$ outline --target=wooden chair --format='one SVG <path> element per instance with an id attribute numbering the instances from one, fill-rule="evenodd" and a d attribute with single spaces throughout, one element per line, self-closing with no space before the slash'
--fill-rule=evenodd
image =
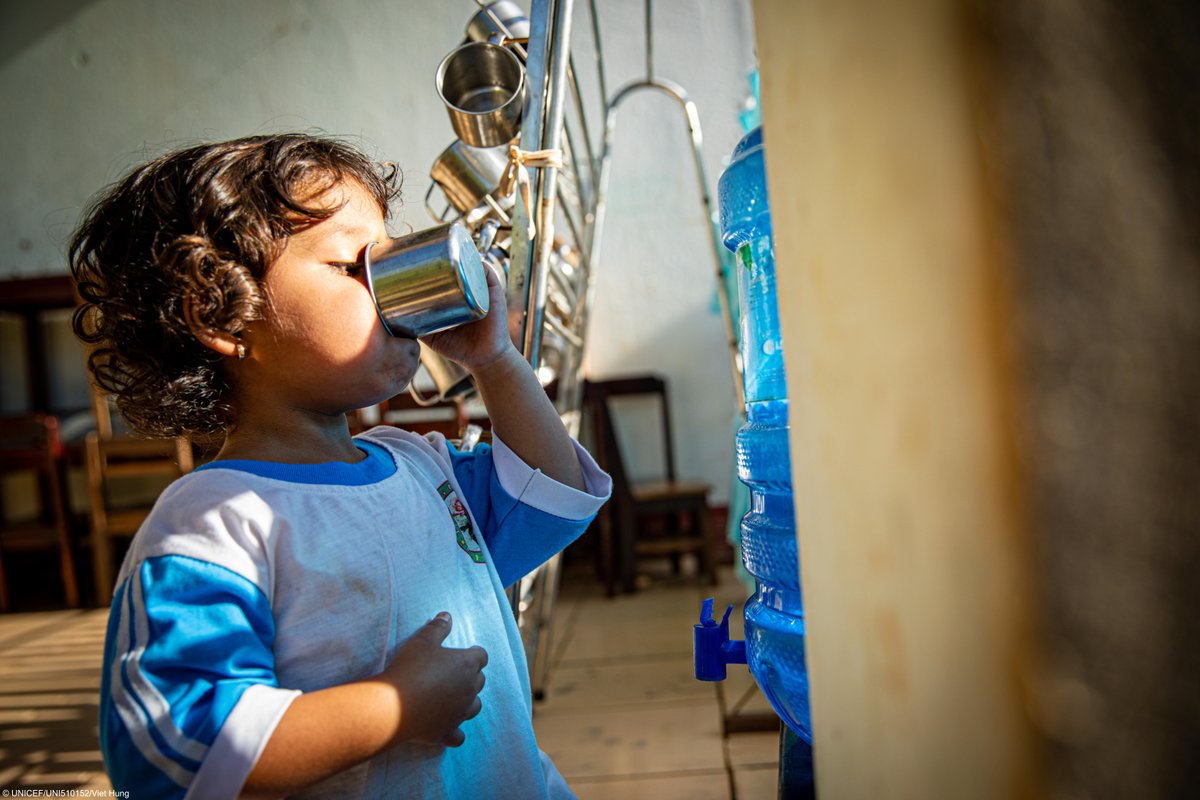
<path id="1" fill-rule="evenodd" d="M 29 522 L 11 523 L 4 521 L 0 530 L 0 611 L 9 610 L 10 600 L 3 558 L 4 552 L 45 548 L 58 548 L 60 569 L 67 606 L 79 606 L 79 592 L 69 530 L 69 510 L 63 475 L 64 451 L 59 435 L 57 418 L 48 414 L 28 414 L 0 418 L 0 472 L 32 472 L 37 476 L 41 507 L 39 517 Z"/>
<path id="2" fill-rule="evenodd" d="M 97 429 L 86 437 L 86 466 L 90 511 L 89 515 L 97 602 L 103 607 L 109 604 L 114 586 L 112 541 L 116 537 L 132 538 L 153 507 L 153 500 L 148 500 L 145 485 L 152 482 L 155 493 L 193 468 L 193 452 L 190 443 L 182 437 L 171 439 L 143 439 L 114 433 L 108 398 L 93 391 L 93 404 Z M 140 490 L 131 498 L 129 488 L 141 484 Z M 122 498 L 121 487 L 127 489 Z"/>
<path id="3" fill-rule="evenodd" d="M 707 500 L 710 487 L 706 483 L 677 480 L 666 381 L 659 376 L 645 375 L 599 381 L 587 381 L 584 390 L 584 403 L 592 422 L 595 455 L 599 463 L 613 478 L 613 497 L 598 519 L 600 571 L 609 595 L 613 595 L 618 584 L 625 593 L 635 591 L 635 561 L 640 556 L 669 555 L 678 571 L 680 555 L 696 552 L 702 576 L 711 583 L 716 583 L 711 513 Z M 611 399 L 639 396 L 657 400 L 659 410 L 660 444 L 665 474 L 658 480 L 636 481 L 631 479 L 627 459 L 622 455 L 617 432 L 618 421 L 611 404 Z M 644 523 L 652 519 L 659 521 L 658 530 Z"/>

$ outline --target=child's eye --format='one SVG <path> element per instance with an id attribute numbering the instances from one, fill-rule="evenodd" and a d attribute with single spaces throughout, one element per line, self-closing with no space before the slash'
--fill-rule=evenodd
<path id="1" fill-rule="evenodd" d="M 362 271 L 363 265 L 359 262 L 328 262 L 328 265 L 350 276 L 356 276 Z"/>

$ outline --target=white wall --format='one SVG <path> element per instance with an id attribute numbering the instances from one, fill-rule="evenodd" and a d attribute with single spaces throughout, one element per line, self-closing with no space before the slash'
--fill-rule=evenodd
<path id="1" fill-rule="evenodd" d="M 206 0 L 202 2 L 99 0 L 45 4 L 35 0 L 5 0 L 0 52 L 0 93 L 6 112 L 0 131 L 0 278 L 65 272 L 64 246 L 89 197 L 146 158 L 195 141 L 285 130 L 316 130 L 353 137 L 369 154 L 399 163 L 405 174 L 405 201 L 395 222 L 421 228 L 431 224 L 420 202 L 428 185 L 428 167 L 454 136 L 432 85 L 439 60 L 458 42 L 475 3 L 366 0 Z M 624 105 L 618 126 L 604 255 L 599 274 L 588 369 L 594 377 L 654 369 L 667 375 L 673 390 L 677 445 L 684 476 L 709 480 L 719 503 L 727 496 L 732 450 L 730 427 L 733 399 L 719 317 L 711 309 L 715 281 L 681 112 L 667 98 L 645 93 Z M 685 85 L 700 109 L 712 193 L 723 161 L 741 134 L 735 116 L 753 60 L 752 29 L 744 0 L 662 0 L 655 4 L 655 73 Z M 644 74 L 643 4 L 638 0 L 601 0 L 600 15 L 609 93 Z M 601 127 L 587 2 L 577 0 L 573 42 L 596 147 Z M 70 371 L 79 353 L 59 348 Z M 7 385 L 15 369 L 3 370 Z"/>

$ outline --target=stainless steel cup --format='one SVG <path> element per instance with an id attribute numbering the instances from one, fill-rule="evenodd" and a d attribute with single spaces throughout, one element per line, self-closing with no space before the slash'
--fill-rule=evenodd
<path id="1" fill-rule="evenodd" d="M 364 259 L 369 287 L 383 325 L 391 335 L 414 338 L 480 319 L 488 313 L 489 298 L 484 265 L 467 228 L 456 221 L 382 243 L 373 243 L 367 247 Z"/>
<path id="2" fill-rule="evenodd" d="M 453 399 L 467 394 L 474 389 L 474 382 L 470 372 L 460 365 L 441 356 L 422 343 L 420 359 L 434 383 L 437 391 L 435 399 L 440 400 Z"/>
<path id="3" fill-rule="evenodd" d="M 437 157 L 429 174 L 442 190 L 446 198 L 459 213 L 464 214 L 483 203 L 485 197 L 497 189 L 508 162 L 508 153 L 504 147 L 478 148 L 456 140 Z M 494 198 L 499 206 L 506 210 L 514 204 L 514 196 Z"/>
<path id="4" fill-rule="evenodd" d="M 525 38 L 529 36 L 530 28 L 530 21 L 520 6 L 511 0 L 499 0 L 486 5 L 508 30 L 508 34 L 515 38 Z M 488 41 L 494 33 L 505 34 L 482 8 L 471 18 L 466 29 L 466 39 L 473 41 Z"/>
<path id="5" fill-rule="evenodd" d="M 435 81 L 437 90 L 447 109 L 452 126 L 459 139 L 472 146 L 482 148 L 501 146 L 511 141 L 519 134 L 525 96 L 525 80 L 524 69 L 517 56 L 505 47 L 485 42 L 471 42 L 462 45 L 449 53 L 438 67 Z"/>

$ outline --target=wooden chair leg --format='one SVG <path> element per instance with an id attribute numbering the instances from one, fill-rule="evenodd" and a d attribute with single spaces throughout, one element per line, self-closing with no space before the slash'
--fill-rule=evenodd
<path id="1" fill-rule="evenodd" d="M 712 586 L 717 583 L 711 513 L 705 502 L 696 509 L 696 520 L 700 542 L 700 564 L 701 572 Z"/>
<path id="2" fill-rule="evenodd" d="M 596 556 L 601 579 L 604 585 L 607 597 L 613 597 L 616 593 L 616 584 L 614 568 L 613 522 L 611 508 L 602 508 L 599 517 L 597 551 Z"/>
<path id="3" fill-rule="evenodd" d="M 60 558 L 60 567 L 63 582 L 65 598 L 68 608 L 78 608 L 80 604 L 80 594 L 75 569 L 73 556 L 69 539 L 65 537 L 59 542 Z"/>
<path id="4" fill-rule="evenodd" d="M 91 542 L 93 554 L 93 567 L 97 605 L 102 608 L 110 605 L 112 599 L 111 595 L 113 575 L 112 570 L 112 558 L 111 549 L 108 537 L 101 527 L 94 524 L 92 529 Z"/>
<path id="5" fill-rule="evenodd" d="M 619 503 L 617 511 L 617 521 L 615 533 L 615 552 L 616 570 L 622 591 L 626 593 L 633 593 L 636 589 L 636 519 L 631 509 L 625 503 Z"/>
<path id="6" fill-rule="evenodd" d="M 9 597 L 8 585 L 3 560 L 3 552 L 0 548 L 0 612 L 4 612 L 8 611 L 10 598 Z"/>
<path id="7" fill-rule="evenodd" d="M 89 492 L 89 500 L 90 506 L 89 521 L 96 599 L 98 606 L 103 608 L 111 604 L 112 577 L 112 558 L 107 529 L 107 521 L 104 492 L 100 476 L 102 468 L 102 456 L 97 434 L 90 434 L 86 440 L 86 456 L 88 460 Z"/>
<path id="8" fill-rule="evenodd" d="M 693 520 L 694 514 L 686 509 L 681 511 L 671 511 L 666 514 L 666 536 L 677 537 L 683 540 L 695 535 L 695 529 Z M 675 578 L 682 575 L 684 566 L 683 557 L 692 553 L 691 549 L 676 549 L 669 554 L 671 573 Z M 687 568 L 691 568 L 689 559 Z"/>
<path id="9" fill-rule="evenodd" d="M 70 514 L 65 482 L 61 463 L 56 463 L 52 469 L 50 480 L 51 488 L 50 497 L 54 506 L 54 520 L 58 530 L 58 541 L 60 570 L 66 603 L 69 608 L 78 608 L 80 604 L 80 593 L 70 532 Z"/>

